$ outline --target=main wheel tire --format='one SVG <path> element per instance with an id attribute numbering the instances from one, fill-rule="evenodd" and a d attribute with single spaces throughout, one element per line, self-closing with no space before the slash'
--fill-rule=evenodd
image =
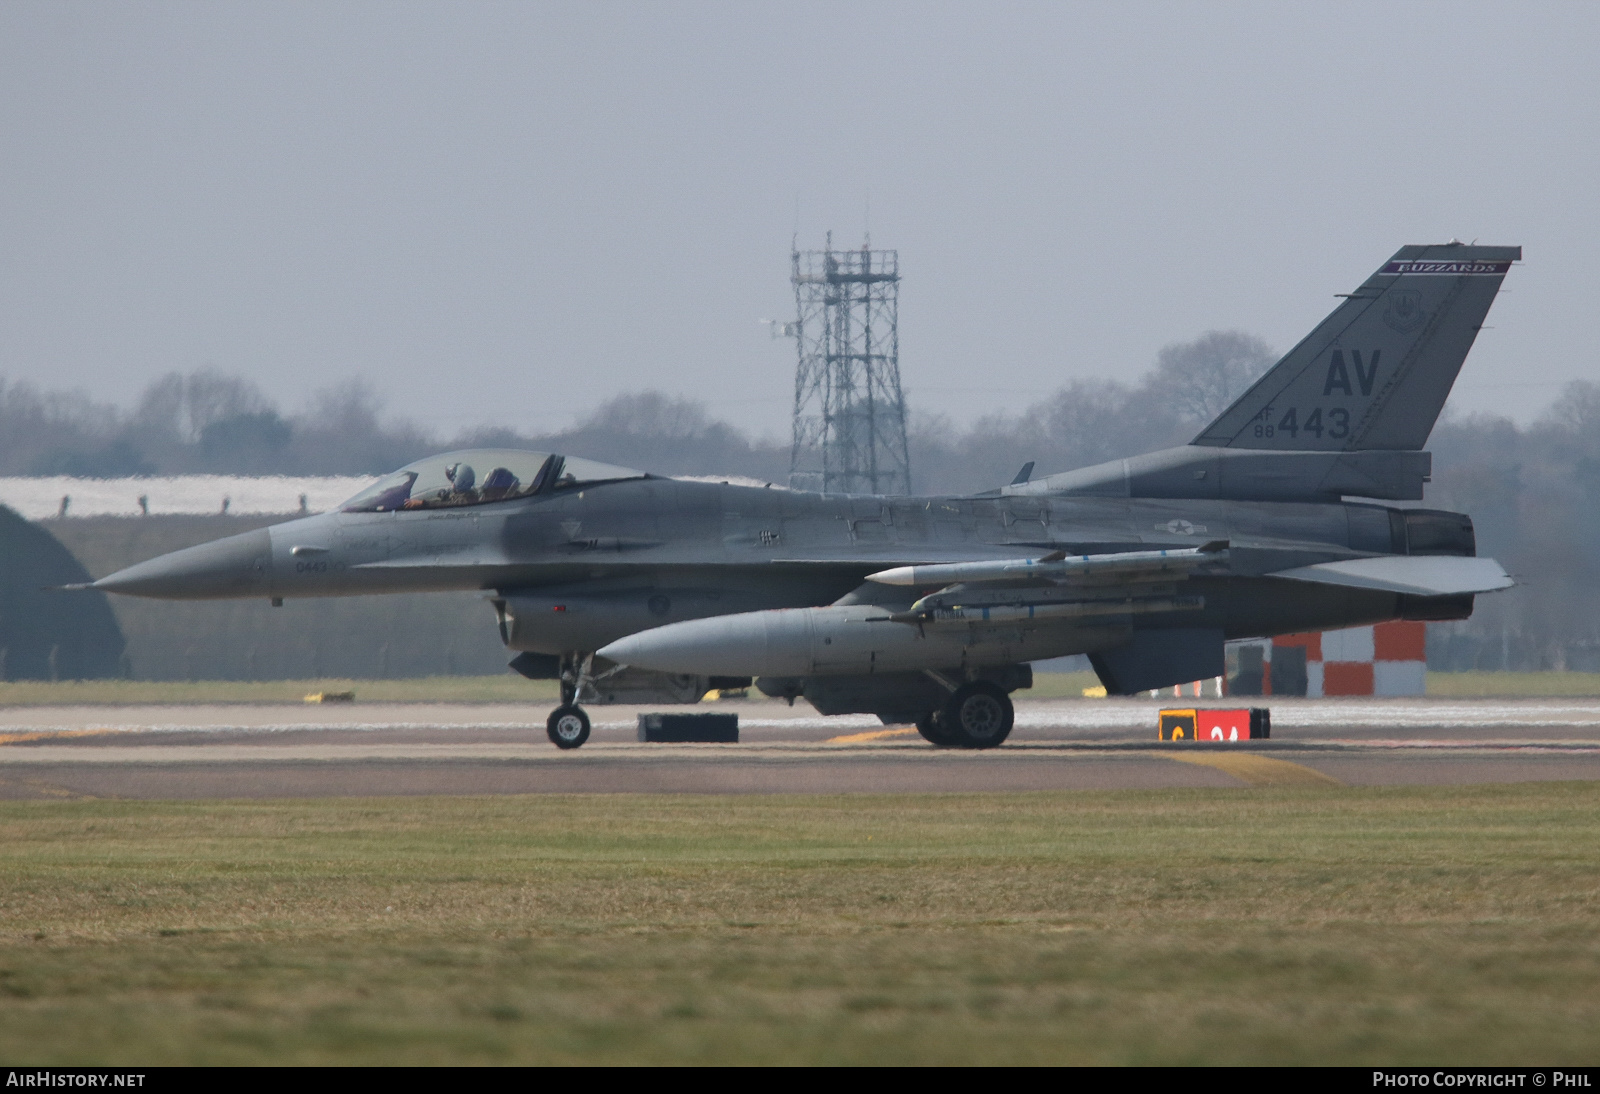
<path id="1" fill-rule="evenodd" d="M 953 747 L 956 743 L 942 725 L 939 712 L 935 711 L 923 715 L 916 720 L 915 725 L 921 735 L 928 741 L 938 747 Z"/>
<path id="2" fill-rule="evenodd" d="M 996 747 L 1005 741 L 1013 726 L 1014 708 L 1006 692 L 989 681 L 973 681 L 962 686 L 952 694 L 938 717 L 941 730 L 949 736 L 956 747 L 983 749 Z"/>
<path id="3" fill-rule="evenodd" d="M 571 704 L 564 704 L 552 712 L 547 721 L 547 732 L 550 739 L 558 748 L 565 750 L 578 748 L 586 742 L 590 734 L 590 722 L 586 713 L 578 706 Z"/>

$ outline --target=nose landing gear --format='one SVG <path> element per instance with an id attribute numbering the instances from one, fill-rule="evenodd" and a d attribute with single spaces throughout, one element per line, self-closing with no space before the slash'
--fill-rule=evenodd
<path id="1" fill-rule="evenodd" d="M 593 654 L 570 654 L 564 659 L 560 680 L 562 703 L 547 718 L 547 733 L 552 743 L 562 750 L 577 749 L 589 739 L 591 726 L 588 716 L 578 703 L 586 688 L 592 693 Z"/>

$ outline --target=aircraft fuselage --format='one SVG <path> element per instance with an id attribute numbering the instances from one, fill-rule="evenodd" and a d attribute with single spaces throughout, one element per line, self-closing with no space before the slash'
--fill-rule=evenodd
<path id="1" fill-rule="evenodd" d="M 1262 575 L 1291 566 L 1396 551 L 1389 508 L 1360 504 L 1005 496 L 856 497 L 657 478 L 603 484 L 561 495 L 424 511 L 334 512 L 298 519 L 151 560 L 100 583 L 110 591 L 171 598 L 295 598 L 426 591 L 484 591 L 519 608 L 506 641 L 514 649 L 551 653 L 594 649 L 639 630 L 688 619 L 770 609 L 828 605 L 852 594 L 872 572 L 907 563 L 1035 557 L 1055 550 L 1075 555 L 1186 547 L 1223 539 L 1231 544 L 1228 574 L 1188 581 L 1186 591 L 1204 597 L 1204 607 L 1184 609 L 1184 626 L 1219 628 L 1230 638 L 1355 625 L 1402 615 L 1394 593 L 1285 583 Z M 1083 645 L 1069 636 L 1083 625 L 1032 627 L 1060 633 L 1053 646 Z M 1105 636 L 1085 633 L 1082 638 L 1097 645 Z"/>

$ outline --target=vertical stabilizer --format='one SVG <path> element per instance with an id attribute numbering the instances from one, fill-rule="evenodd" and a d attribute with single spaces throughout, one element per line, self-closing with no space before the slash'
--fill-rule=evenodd
<path id="1" fill-rule="evenodd" d="M 1454 244 L 1404 247 L 1192 442 L 1197 445 L 1295 451 L 1418 450 L 1422 449 L 1510 265 L 1521 258 L 1521 248 Z"/>

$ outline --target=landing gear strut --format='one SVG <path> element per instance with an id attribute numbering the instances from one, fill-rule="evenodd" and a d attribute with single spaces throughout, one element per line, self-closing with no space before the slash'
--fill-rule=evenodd
<path id="1" fill-rule="evenodd" d="M 920 718 L 916 724 L 922 736 L 937 746 L 976 749 L 994 748 L 1004 742 L 1012 729 L 1014 720 L 1014 706 L 1005 691 L 989 681 L 972 681 L 955 688 L 943 707 Z"/>
<path id="2" fill-rule="evenodd" d="M 569 657 L 563 667 L 560 683 L 562 703 L 547 718 L 547 733 L 552 743 L 562 750 L 577 749 L 589 739 L 591 726 L 588 716 L 578 704 L 583 692 L 591 683 L 592 654 L 576 654 Z"/>

